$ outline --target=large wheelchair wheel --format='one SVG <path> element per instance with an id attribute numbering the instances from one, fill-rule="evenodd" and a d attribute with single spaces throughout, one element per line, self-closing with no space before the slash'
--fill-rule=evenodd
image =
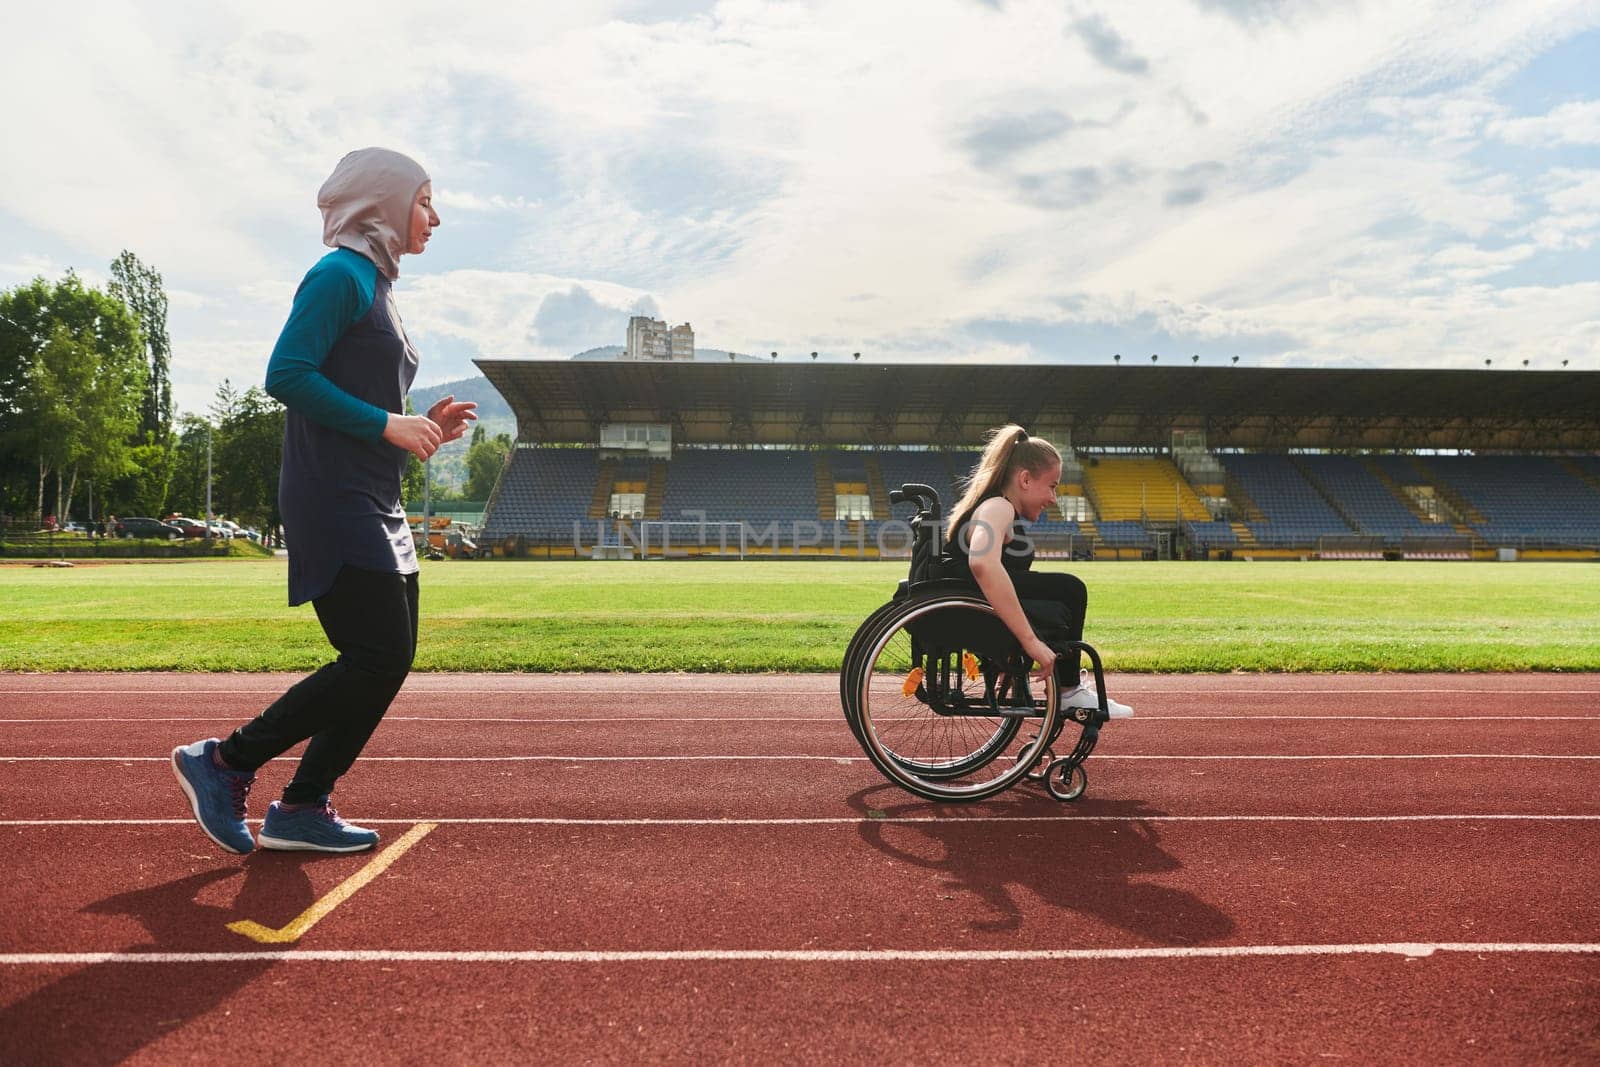
<path id="1" fill-rule="evenodd" d="M 856 738 L 864 745 L 859 724 L 857 690 L 861 668 L 860 662 L 885 619 L 901 608 L 901 601 L 892 601 L 877 609 L 860 625 L 848 644 L 840 674 L 840 699 L 846 720 Z"/>
<path id="2" fill-rule="evenodd" d="M 1053 678 L 1040 682 L 1028 677 L 1029 666 L 1015 640 L 981 595 L 935 595 L 888 604 L 864 623 L 847 653 L 840 684 L 848 720 L 871 761 L 887 778 L 916 795 L 943 801 L 976 800 L 999 793 L 1026 775 L 1033 761 L 1019 759 L 1024 743 L 1017 740 L 1026 721 L 1030 737 L 1054 735 L 1057 693 Z"/>

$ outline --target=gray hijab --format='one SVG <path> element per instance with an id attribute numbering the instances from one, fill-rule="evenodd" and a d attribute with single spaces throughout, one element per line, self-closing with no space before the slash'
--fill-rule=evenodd
<path id="1" fill-rule="evenodd" d="M 398 259 L 407 248 L 411 211 L 419 188 L 431 179 L 419 164 L 403 154 L 375 147 L 356 150 L 344 156 L 318 192 L 318 205 L 324 217 L 324 244 L 350 249 L 371 259 L 390 280 L 398 277 Z"/>

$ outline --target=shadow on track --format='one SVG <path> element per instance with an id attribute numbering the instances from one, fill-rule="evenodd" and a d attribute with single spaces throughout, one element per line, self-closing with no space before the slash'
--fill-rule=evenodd
<path id="1" fill-rule="evenodd" d="M 1053 800 L 952 807 L 911 800 L 894 786 L 882 783 L 852 794 L 847 801 L 865 817 L 859 831 L 865 843 L 901 862 L 944 873 L 944 884 L 954 891 L 978 895 L 992 912 L 992 918 L 972 922 L 972 929 L 985 932 L 1021 931 L 1025 918 L 1014 893 L 1021 888 L 1049 904 L 1120 928 L 1151 944 L 1184 946 L 1216 942 L 1231 936 L 1236 926 L 1224 912 L 1189 892 L 1141 879 L 1182 869 L 1179 861 L 1162 849 L 1159 834 L 1151 823 L 1135 821 L 977 822 L 960 814 L 1001 808 L 1009 815 L 1071 815 L 1137 818 L 1162 814 L 1137 801 L 1083 799 L 1066 810 Z M 893 823 L 885 819 L 934 816 L 949 812 L 949 818 L 913 823 Z M 1041 944 L 1058 941 L 1061 931 L 1034 931 Z"/>
<path id="2" fill-rule="evenodd" d="M 0 1033 L 20 1042 L 15 1050 L 0 1049 L 0 1061 L 33 1064 L 119 1062 L 191 1021 L 205 1016 L 275 965 L 273 960 L 184 964 L 107 963 L 83 967 L 0 1010 Z M 206 870 L 163 884 L 121 893 L 90 904 L 83 910 L 91 914 L 132 917 L 144 926 L 149 939 L 123 947 L 122 952 L 250 951 L 267 948 L 226 929 L 226 923 L 245 918 L 280 927 L 314 903 L 313 886 L 306 870 L 311 863 L 338 858 L 311 853 L 253 853 L 238 866 Z M 199 1048 L 188 1049 L 184 1057 L 228 1057 L 232 1039 L 211 1034 L 201 1040 L 216 1042 L 209 1053 Z M 201 903 L 199 898 L 222 896 L 221 882 L 244 877 L 230 906 Z M 228 1026 L 247 1034 L 251 1025 L 246 1007 Z"/>

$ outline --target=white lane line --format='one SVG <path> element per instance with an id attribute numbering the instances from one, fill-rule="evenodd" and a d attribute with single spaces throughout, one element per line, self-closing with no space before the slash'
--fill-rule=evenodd
<path id="1" fill-rule="evenodd" d="M 864 755 L 709 755 L 636 755 L 632 757 L 617 755 L 363 755 L 361 763 L 630 763 L 641 760 L 659 763 L 693 763 L 697 761 L 795 760 L 818 761 L 822 763 L 867 763 Z M 164 763 L 169 758 L 162 755 L 0 755 L 0 763 Z M 280 755 L 273 763 L 298 763 L 299 757 Z"/>
<path id="2" fill-rule="evenodd" d="M 820 716 L 675 716 L 637 715 L 558 717 L 524 716 L 421 716 L 387 715 L 384 722 L 416 722 L 542 724 L 573 724 L 607 722 L 731 722 L 822 723 L 837 724 L 843 721 L 840 714 Z M 1200 715 L 1138 715 L 1130 725 L 1143 725 L 1154 722 L 1187 721 L 1366 721 L 1389 722 L 1438 721 L 1462 722 L 1600 721 L 1600 715 L 1517 715 L 1495 714 L 1446 716 L 1354 715 L 1300 715 L 1284 714 L 1238 715 L 1204 714 Z M 233 723 L 234 717 L 216 716 L 164 717 L 155 716 L 0 718 L 0 724 L 75 723 Z M 910 721 L 891 717 L 886 721 Z"/>
<path id="3" fill-rule="evenodd" d="M 545 762 L 586 763 L 680 762 L 825 762 L 843 764 L 868 762 L 867 757 L 800 754 L 698 755 L 610 755 L 533 755 L 481 756 L 361 756 L 362 763 L 522 763 Z M 1331 761 L 1352 760 L 1377 761 L 1452 760 L 1597 761 L 1600 755 L 1590 754 L 1453 753 L 1393 754 L 1127 754 L 1105 753 L 1093 756 L 1096 763 L 1111 761 Z M 168 762 L 168 756 L 43 756 L 0 756 L 0 763 L 95 762 L 131 763 L 136 762 Z M 299 762 L 298 756 L 281 756 L 271 762 Z"/>
<path id="4" fill-rule="evenodd" d="M 1318 957 L 1371 955 L 1422 958 L 1438 953 L 1579 955 L 1600 954 L 1600 943 L 1392 942 L 1388 943 L 1202 946 L 1080 949 L 1067 948 L 1002 950 L 912 949 L 842 950 L 731 949 L 576 951 L 540 950 L 501 951 L 393 950 L 314 950 L 207 952 L 81 952 L 0 954 L 0 966 L 124 964 L 178 964 L 276 961 L 352 963 L 579 963 L 773 962 L 786 963 L 1125 961 L 1265 957 Z"/>
<path id="5" fill-rule="evenodd" d="M 1339 823 L 1454 822 L 1522 821 L 1527 822 L 1600 822 L 1600 813 L 1592 814 L 1439 814 L 1344 816 L 1255 814 L 1197 815 L 1152 815 L 928 816 L 887 816 L 734 818 L 568 818 L 556 817 L 362 818 L 360 823 L 378 825 L 414 825 L 422 822 L 445 825 L 572 826 L 853 826 L 868 824 L 1037 823 L 1089 822 L 1102 823 L 1204 822 Z M 0 827 L 193 826 L 193 819 L 0 819 Z"/>
<path id="6" fill-rule="evenodd" d="M 506 697 L 635 696 L 705 698 L 728 696 L 809 695 L 824 696 L 837 692 L 837 676 L 829 676 L 827 681 L 805 688 L 781 687 L 742 689 L 716 689 L 650 688 L 646 685 L 611 688 L 520 689 L 515 687 L 419 688 L 408 691 L 411 698 L 459 695 L 490 695 Z M 1213 697 L 1237 695 L 1268 695 L 1286 697 L 1317 695 L 1369 695 L 1374 694 L 1556 696 L 1600 695 L 1600 689 L 1466 688 L 1168 688 L 1118 684 L 1119 692 L 1144 695 L 1195 695 Z M 280 696 L 296 679 L 286 679 L 284 685 L 271 688 L 55 688 L 51 687 L 0 689 L 0 696 L 115 695 L 159 698 L 225 695 Z"/>
<path id="7" fill-rule="evenodd" d="M 644 686 L 610 689 L 534 689 L 458 688 L 451 686 L 411 689 L 399 699 L 420 699 L 458 694 L 462 696 L 598 696 L 622 697 L 643 696 L 681 696 L 690 699 L 723 696 L 823 696 L 828 693 L 838 693 L 838 678 L 834 676 L 828 685 L 809 686 L 805 688 L 741 689 L 651 689 Z M 297 678 L 285 678 L 282 685 L 269 689 L 176 689 L 160 688 L 138 689 L 0 689 L 0 696 L 148 696 L 152 698 L 210 696 L 283 696 L 283 691 L 293 685 Z M 1554 693 L 1576 693 L 1576 689 L 1554 689 Z M 1405 689 L 1410 693 L 1418 693 L 1419 689 Z"/>
<path id="8" fill-rule="evenodd" d="M 1310 721 L 1382 721 L 1386 722 L 1425 721 L 1600 721 L 1600 715 L 1532 715 L 1510 714 L 1454 715 L 1310 715 L 1276 714 L 1248 715 L 1203 714 L 1189 715 L 1177 714 L 1173 715 L 1137 715 L 1136 721 L 1142 723 L 1168 721 L 1245 721 L 1252 720 L 1275 721 L 1287 720 Z"/>

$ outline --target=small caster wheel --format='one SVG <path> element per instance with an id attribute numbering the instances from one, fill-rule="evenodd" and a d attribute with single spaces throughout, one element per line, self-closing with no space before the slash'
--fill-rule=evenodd
<path id="1" fill-rule="evenodd" d="M 1066 760 L 1054 760 L 1048 766 L 1043 774 L 1044 786 L 1051 796 L 1060 801 L 1074 801 L 1082 796 L 1087 787 L 1087 776 L 1081 764 L 1069 766 Z"/>

